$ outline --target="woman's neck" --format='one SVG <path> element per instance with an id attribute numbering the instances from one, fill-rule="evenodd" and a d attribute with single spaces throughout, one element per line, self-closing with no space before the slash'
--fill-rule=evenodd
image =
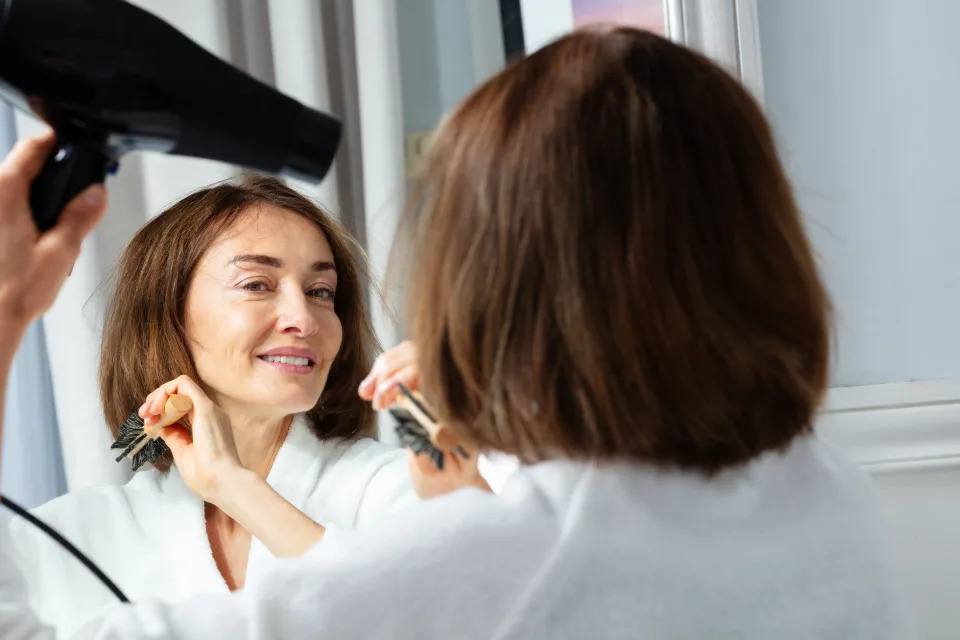
<path id="1" fill-rule="evenodd" d="M 232 411 L 224 408 L 230 419 L 230 423 L 240 462 L 243 467 L 256 473 L 264 479 L 268 476 L 277 455 L 287 436 L 292 420 L 292 416 L 280 417 L 254 417 L 247 411 L 240 409 Z"/>
<path id="2" fill-rule="evenodd" d="M 241 466 L 267 479 L 278 452 L 287 436 L 293 416 L 279 417 L 258 416 L 247 407 L 234 407 L 220 403 L 221 409 L 228 415 Z M 230 591 L 244 587 L 251 542 L 251 534 L 224 512 L 212 504 L 206 504 L 204 512 L 208 539 L 215 562 Z"/>

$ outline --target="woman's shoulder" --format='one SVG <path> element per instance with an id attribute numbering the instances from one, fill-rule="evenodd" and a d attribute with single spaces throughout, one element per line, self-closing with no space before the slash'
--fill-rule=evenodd
<path id="1" fill-rule="evenodd" d="M 110 513 L 115 515 L 131 509 L 133 505 L 142 499 L 161 492 L 165 478 L 161 472 L 154 470 L 146 470 L 140 472 L 125 484 L 103 483 L 71 491 L 31 510 L 33 514 L 49 523 L 58 523 L 68 526 L 73 519 L 81 518 L 87 523 L 94 513 Z"/>
<path id="2" fill-rule="evenodd" d="M 391 509 L 397 505 L 411 502 L 415 499 L 407 470 L 403 450 L 369 438 L 355 439 L 332 438 L 320 439 L 310 430 L 302 415 L 296 417 L 292 429 L 278 455 L 267 480 L 283 497 L 321 524 L 351 528 L 371 514 Z"/>
<path id="3" fill-rule="evenodd" d="M 169 479 L 156 469 L 138 472 L 128 483 L 122 485 L 107 483 L 90 486 L 69 492 L 31 510 L 33 514 L 82 549 L 92 549 L 106 538 L 115 536 L 103 536 L 104 527 L 92 523 L 109 523 L 110 532 L 120 533 L 131 528 L 140 530 L 145 526 L 144 513 L 155 512 L 157 502 Z M 10 524 L 11 537 L 14 543 L 27 549 L 34 545 L 37 536 L 44 536 L 32 525 L 22 518 L 14 517 Z"/>
<path id="4" fill-rule="evenodd" d="M 150 522 L 143 519 L 142 514 L 152 508 L 155 512 L 163 479 L 158 471 L 151 470 L 140 473 L 125 485 L 101 484 L 72 491 L 31 510 L 32 514 L 48 525 L 89 556 L 101 559 L 110 555 L 112 545 L 119 539 L 126 539 L 150 529 Z M 32 573 L 53 572 L 80 566 L 73 558 L 61 550 L 41 531 L 22 517 L 13 517 L 9 523 L 9 538 L 14 556 L 18 558 L 22 570 L 30 569 Z"/>
<path id="5" fill-rule="evenodd" d="M 351 505 L 352 517 L 351 526 L 357 526 L 369 521 L 377 519 L 383 514 L 404 508 L 419 501 L 413 490 L 404 450 L 369 438 L 340 443 L 339 455 L 332 462 L 319 489 L 324 492 L 331 489 L 343 500 Z"/>
<path id="6" fill-rule="evenodd" d="M 547 559 L 555 543 L 558 528 L 533 495 L 523 496 L 521 506 L 513 496 L 505 500 L 474 488 L 467 488 L 431 499 L 368 523 L 361 523 L 356 531 L 328 530 L 326 538 L 306 555 L 301 566 L 311 567 L 303 589 L 316 591 L 321 608 L 344 629 L 361 626 L 353 618 L 335 614 L 357 598 L 370 602 L 403 603 L 385 607 L 374 621 L 365 618 L 364 632 L 371 637 L 387 636 L 396 628 L 404 628 L 411 637 L 419 635 L 459 637 L 468 628 L 474 635 L 492 635 L 504 616 L 523 599 L 525 591 Z M 466 589 L 470 606 L 461 606 L 425 618 L 421 612 L 431 610 L 453 592 L 462 600 Z M 475 607 L 478 598 L 484 603 Z"/>

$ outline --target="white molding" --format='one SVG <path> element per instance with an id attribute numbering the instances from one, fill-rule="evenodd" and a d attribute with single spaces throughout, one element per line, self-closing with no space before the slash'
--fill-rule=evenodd
<path id="1" fill-rule="evenodd" d="M 741 81 L 750 91 L 758 102 L 764 103 L 764 89 L 759 21 L 757 0 L 735 0 L 735 13 L 736 19 L 740 77 Z"/>
<path id="2" fill-rule="evenodd" d="M 850 387 L 835 387 L 828 391 L 824 410 L 831 412 L 853 411 L 935 404 L 948 404 L 960 401 L 960 379 L 945 379 L 914 382 L 896 383 Z"/>
<path id="3" fill-rule="evenodd" d="M 763 85 L 757 0 L 664 0 L 664 9 L 666 32 L 669 38 L 702 52 L 723 66 L 746 86 L 759 102 L 763 102 Z"/>
<path id="4" fill-rule="evenodd" d="M 665 33 L 668 38 L 677 42 L 686 43 L 686 34 L 684 26 L 684 4 L 683 0 L 663 0 L 663 11 L 665 23 Z"/>
<path id="5" fill-rule="evenodd" d="M 870 472 L 876 474 L 899 473 L 949 469 L 960 469 L 960 380 L 936 380 L 928 381 L 830 389 L 825 406 L 818 419 L 816 428 L 821 438 Z"/>

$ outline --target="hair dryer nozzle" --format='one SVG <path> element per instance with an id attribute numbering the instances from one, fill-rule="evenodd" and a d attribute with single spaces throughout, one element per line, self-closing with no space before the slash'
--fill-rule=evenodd
<path id="1" fill-rule="evenodd" d="M 341 136 L 341 125 L 339 121 L 320 112 L 304 107 L 300 113 L 296 130 L 296 140 L 280 171 L 287 175 L 312 182 L 319 182 L 327 173 L 334 159 Z"/>

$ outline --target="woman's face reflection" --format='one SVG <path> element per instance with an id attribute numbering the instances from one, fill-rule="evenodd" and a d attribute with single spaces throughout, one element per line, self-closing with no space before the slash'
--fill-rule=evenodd
<path id="1" fill-rule="evenodd" d="M 305 411 L 315 406 L 326 382 L 330 366 L 341 346 L 342 328 L 334 306 L 337 278 L 332 249 L 321 230 L 302 216 L 266 203 L 243 213 L 234 225 L 208 250 L 199 263 L 188 292 L 185 323 L 191 351 L 199 378 L 223 408 L 242 408 L 247 414 L 280 416 Z"/>

